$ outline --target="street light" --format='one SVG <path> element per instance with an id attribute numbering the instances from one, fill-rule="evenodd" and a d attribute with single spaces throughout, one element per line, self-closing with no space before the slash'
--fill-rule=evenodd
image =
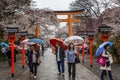
<path id="1" fill-rule="evenodd" d="M 86 34 L 84 33 L 85 34 L 80 34 L 80 38 L 81 36 L 84 40 L 84 42 L 82 44 L 82 61 L 84 64 L 84 46 Z"/>
<path id="2" fill-rule="evenodd" d="M 8 34 L 8 38 L 11 43 L 11 47 L 12 45 L 11 50 L 11 76 L 14 77 L 14 43 L 16 39 L 16 35 L 18 31 L 18 27 L 6 27 L 5 29 Z"/>
<path id="3" fill-rule="evenodd" d="M 92 59 L 93 54 L 92 49 L 92 45 L 95 33 L 95 31 L 87 31 L 88 38 L 90 45 L 90 67 L 94 66 L 93 65 L 93 57 Z"/>
<path id="4" fill-rule="evenodd" d="M 22 31 L 18 33 L 18 36 L 20 36 L 20 41 L 21 41 L 25 40 L 28 33 L 27 31 Z M 24 44 L 22 44 L 22 65 L 23 69 L 25 65 L 25 55 Z"/>
<path id="5" fill-rule="evenodd" d="M 110 35 L 110 33 L 112 30 L 112 28 L 111 27 L 104 24 L 103 23 L 100 27 L 99 25 L 99 31 L 101 34 L 102 41 L 105 42 L 107 41 Z"/>

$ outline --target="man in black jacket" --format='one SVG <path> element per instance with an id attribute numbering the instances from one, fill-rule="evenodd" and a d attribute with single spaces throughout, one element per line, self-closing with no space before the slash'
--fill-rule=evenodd
<path id="1" fill-rule="evenodd" d="M 58 75 L 62 74 L 63 77 L 64 75 L 64 63 L 65 53 L 64 49 L 61 45 L 61 44 L 57 42 L 56 44 L 56 48 L 57 47 L 55 52 L 56 56 L 56 59 L 58 67 L 58 71 L 59 71 Z"/>
<path id="2" fill-rule="evenodd" d="M 11 48 L 9 48 L 7 52 L 8 62 L 9 66 L 11 66 L 11 57 L 12 51 L 11 53 Z M 15 48 L 14 51 L 14 62 L 18 61 L 16 59 L 16 54 L 18 54 L 18 52 Z"/>

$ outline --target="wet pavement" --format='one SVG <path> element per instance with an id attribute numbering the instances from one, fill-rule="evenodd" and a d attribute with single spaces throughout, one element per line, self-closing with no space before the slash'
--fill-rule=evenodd
<path id="1" fill-rule="evenodd" d="M 56 58 L 54 54 L 51 53 L 51 49 L 48 49 L 47 52 L 46 51 L 43 57 L 41 57 L 42 62 L 38 68 L 37 80 L 70 80 L 68 77 L 67 65 L 65 61 L 65 76 L 64 77 L 56 74 L 58 73 L 57 68 L 56 59 L 54 58 Z M 81 65 L 82 64 L 77 64 L 76 67 L 76 79 L 74 80 L 99 80 L 99 78 L 94 74 L 86 68 Z"/>
<path id="2" fill-rule="evenodd" d="M 11 78 L 10 69 L 8 66 L 7 61 L 5 65 L 5 61 L 4 63 L 3 61 L 4 65 L 2 66 L 0 66 L 0 80 L 72 80 L 68 78 L 68 74 L 66 61 L 65 64 L 65 75 L 64 77 L 56 74 L 58 73 L 56 61 L 55 57 L 56 58 L 54 54 L 50 53 L 52 52 L 50 48 L 44 53 L 44 56 L 41 56 L 41 60 L 42 62 L 39 66 L 38 68 L 37 79 L 33 79 L 31 76 L 30 78 L 28 66 L 26 64 L 25 69 L 22 69 L 21 64 L 21 60 L 20 56 L 19 59 L 16 64 L 15 67 L 15 77 L 13 78 Z M 74 80 L 99 80 L 99 78 L 93 73 L 86 68 L 82 65 L 81 64 L 77 64 L 76 67 L 76 79 Z M 1 65 L 3 63 L 1 62 L 0 62 Z"/>
<path id="3" fill-rule="evenodd" d="M 15 64 L 15 69 L 14 78 L 11 77 L 11 66 L 10 68 L 7 61 L 3 62 L 0 62 L 0 80 L 27 80 L 22 78 L 23 79 L 19 78 L 24 76 L 21 74 L 24 74 L 28 69 L 28 68 L 26 65 L 24 69 L 22 68 L 21 63 L 21 54 L 18 54 L 17 57 L 17 62 Z"/>

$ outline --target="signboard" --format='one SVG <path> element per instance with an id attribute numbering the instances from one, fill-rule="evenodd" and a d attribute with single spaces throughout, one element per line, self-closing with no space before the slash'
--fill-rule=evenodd
<path id="1" fill-rule="evenodd" d="M 109 26 L 105 25 L 101 25 L 99 28 L 99 32 L 111 32 L 112 28 Z"/>
<path id="2" fill-rule="evenodd" d="M 107 28 L 100 28 L 100 32 L 110 32 L 112 29 L 113 28 L 109 28 L 105 27 Z"/>
<path id="3" fill-rule="evenodd" d="M 28 34 L 28 37 L 29 39 L 34 37 L 34 34 Z"/>
<path id="4" fill-rule="evenodd" d="M 17 33 L 18 31 L 18 27 L 6 27 L 6 32 L 11 33 Z"/>
<path id="5" fill-rule="evenodd" d="M 94 36 L 95 35 L 95 31 L 87 31 L 87 35 L 90 36 Z"/>
<path id="6" fill-rule="evenodd" d="M 86 35 L 87 34 L 80 34 L 80 38 L 81 36 L 84 40 L 86 36 Z"/>
<path id="7" fill-rule="evenodd" d="M 22 31 L 18 33 L 17 36 L 19 36 L 23 37 L 28 35 L 28 32 L 26 31 Z"/>

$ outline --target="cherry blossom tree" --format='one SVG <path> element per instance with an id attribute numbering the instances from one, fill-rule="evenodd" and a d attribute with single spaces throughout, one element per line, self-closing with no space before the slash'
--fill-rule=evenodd
<path id="1" fill-rule="evenodd" d="M 84 14 L 80 16 L 77 15 L 77 17 L 84 19 L 85 20 L 82 20 L 80 24 L 77 24 L 77 26 L 80 25 L 78 26 L 83 26 L 84 25 L 86 29 L 89 29 L 97 27 L 102 24 L 102 23 L 101 19 L 98 19 L 102 12 L 106 10 L 107 8 L 111 8 L 115 6 L 118 6 L 119 4 L 117 0 L 77 0 L 73 1 L 70 5 L 70 9 L 73 10 L 78 10 L 82 8 L 83 9 L 85 9 Z M 93 22 L 94 21 L 96 22 Z"/>
<path id="2" fill-rule="evenodd" d="M 102 23 L 105 24 L 106 24 L 112 27 L 113 28 L 113 32 L 118 33 L 120 32 L 120 7 L 115 7 L 113 8 L 109 8 L 104 11 L 100 16 L 101 20 L 102 18 Z"/>
<path id="3" fill-rule="evenodd" d="M 7 23 L 11 23 L 12 20 L 16 18 L 19 13 L 20 16 L 21 12 L 22 12 L 26 9 L 24 8 L 28 8 L 30 6 L 31 2 L 31 0 L 0 0 L 0 33 L 1 31 L 0 35 L 2 35 L 3 31 L 3 28 L 7 26 L 6 25 Z"/>
<path id="4" fill-rule="evenodd" d="M 27 30 L 29 32 L 33 32 L 31 33 L 35 32 L 36 20 L 38 19 L 40 20 L 40 24 L 39 22 L 41 29 L 40 27 L 42 35 L 42 36 L 50 34 L 53 34 L 53 30 L 50 29 L 50 27 L 55 27 L 59 25 L 55 15 L 54 12 L 49 9 L 39 9 L 33 8 L 32 4 L 33 5 L 34 4 L 32 0 L 1 0 L 0 3 L 0 28 L 2 29 L 0 29 L 2 32 L 4 28 L 5 27 L 14 26 L 19 27 L 19 30 Z M 2 35 L 3 32 L 0 34 Z"/>

